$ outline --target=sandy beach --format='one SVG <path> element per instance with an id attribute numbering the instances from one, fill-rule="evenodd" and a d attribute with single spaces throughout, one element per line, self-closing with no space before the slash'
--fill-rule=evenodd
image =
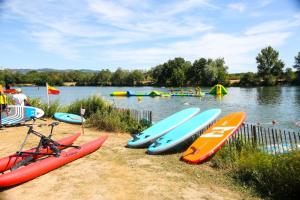
<path id="1" fill-rule="evenodd" d="M 234 199 L 257 199 L 237 185 L 229 178 L 225 176 L 223 171 L 219 171 L 211 168 L 209 163 L 198 165 L 190 165 L 183 162 L 179 161 L 180 154 L 175 154 L 159 156 L 149 155 L 145 154 L 145 149 L 129 149 L 124 146 L 131 135 L 124 133 L 106 133 L 90 128 L 85 128 L 85 133 L 79 137 L 75 144 L 82 144 L 95 138 L 103 134 L 109 134 L 109 138 L 99 150 L 91 154 L 48 173 L 31 181 L 27 182 L 16 187 L 5 190 L 0 193 L 0 200 L 15 200 L 20 199 L 25 200 L 40 199 L 38 200 L 77 199 L 144 199 Z M 0 139 L 1 143 L 0 152 L 0 157 L 6 156 L 17 151 L 25 136 L 28 128 L 25 126 L 5 128 L 0 131 Z M 58 139 L 77 132 L 81 132 L 81 126 L 61 123 L 54 129 L 54 138 Z M 46 126 L 35 126 L 35 130 L 45 133 L 49 132 L 50 127 Z M 36 144 L 37 140 L 32 135 L 25 149 L 30 148 Z M 45 122 L 40 121 L 36 124 L 49 124 L 52 120 Z"/>

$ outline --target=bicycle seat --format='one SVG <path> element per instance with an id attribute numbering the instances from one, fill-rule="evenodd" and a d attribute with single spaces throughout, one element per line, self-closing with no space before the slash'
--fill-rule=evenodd
<path id="1" fill-rule="evenodd" d="M 30 117 L 34 122 L 37 118 L 35 116 L 32 116 Z"/>
<path id="2" fill-rule="evenodd" d="M 53 122 L 47 126 L 52 126 L 53 127 L 59 125 L 59 122 Z"/>

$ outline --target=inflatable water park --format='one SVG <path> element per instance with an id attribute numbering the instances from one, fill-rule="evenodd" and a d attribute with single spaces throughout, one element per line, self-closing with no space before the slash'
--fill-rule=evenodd
<path id="1" fill-rule="evenodd" d="M 143 92 L 125 91 L 115 91 L 110 94 L 110 96 L 121 97 L 135 97 L 133 96 L 141 97 L 145 96 L 154 97 L 203 97 L 208 94 L 213 95 L 225 95 L 228 93 L 226 88 L 222 85 L 221 84 L 217 84 L 211 88 L 209 92 L 202 92 L 200 88 L 195 88 L 195 91 L 190 90 L 188 91 L 179 90 L 175 91 L 171 90 L 170 92 L 164 92 L 155 90 L 148 92 Z"/>

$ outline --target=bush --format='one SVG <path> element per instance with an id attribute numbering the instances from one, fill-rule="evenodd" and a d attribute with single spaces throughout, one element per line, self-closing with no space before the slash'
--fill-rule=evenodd
<path id="1" fill-rule="evenodd" d="M 262 83 L 266 86 L 272 86 L 276 85 L 276 77 L 272 75 L 266 75 L 264 78 L 264 82 Z"/>
<path id="2" fill-rule="evenodd" d="M 99 110 L 95 113 L 91 115 L 87 122 L 89 124 L 102 130 L 116 132 L 129 132 L 133 134 L 137 133 L 146 128 L 148 126 L 146 126 L 132 118 L 130 112 L 128 111 L 120 111 L 110 106 L 107 106 L 106 109 L 100 110 Z"/>
<path id="3" fill-rule="evenodd" d="M 247 154 L 243 156 L 239 159 L 237 163 L 236 173 L 236 177 L 251 185 L 254 187 L 264 195 L 269 196 L 273 198 L 280 199 L 296 199 L 300 194 L 299 188 L 300 182 L 300 152 L 291 152 L 287 154 L 277 155 L 272 155 L 260 152 L 258 152 L 251 154 Z"/>
<path id="4" fill-rule="evenodd" d="M 241 86 L 248 87 L 255 86 L 259 85 L 260 81 L 256 74 L 251 72 L 249 72 L 245 74 L 241 77 L 239 85 L 240 84 Z"/>
<path id="5" fill-rule="evenodd" d="M 50 103 L 49 108 L 47 104 L 42 102 L 39 98 L 32 98 L 34 99 L 29 99 L 29 103 L 31 106 L 39 108 L 43 110 L 45 114 L 44 113 L 44 117 L 53 117 L 54 113 L 58 112 L 62 112 L 63 111 L 63 107 L 61 107 L 58 100 L 55 101 Z"/>
<path id="6" fill-rule="evenodd" d="M 300 183 L 300 151 L 294 151 L 286 154 L 274 155 L 268 154 L 257 149 L 248 144 L 243 144 L 238 141 L 229 148 L 228 144 L 220 150 L 213 159 L 212 162 L 214 167 L 229 169 L 231 176 L 237 180 L 250 186 L 256 189 L 261 195 L 270 197 L 274 199 L 293 199 L 300 195 L 300 191 L 298 190 Z"/>
<path id="7" fill-rule="evenodd" d="M 85 117 L 90 117 L 90 116 L 98 111 L 101 111 L 107 109 L 108 103 L 104 101 L 101 97 L 94 95 L 95 96 L 91 96 L 85 99 L 79 100 L 77 100 L 69 105 L 65 107 L 66 112 L 80 115 L 80 109 L 81 107 L 85 109 Z"/>
<path id="8" fill-rule="evenodd" d="M 142 122 L 140 123 L 132 117 L 129 111 L 123 111 L 119 110 L 112 105 L 104 101 L 101 97 L 97 96 L 92 96 L 82 100 L 78 100 L 72 103 L 65 108 L 66 112 L 77 114 L 80 114 L 80 110 L 81 106 L 85 109 L 85 117 L 89 118 L 86 123 L 101 130 L 116 132 L 125 132 L 136 133 L 140 131 L 148 126 Z"/>
<path id="9" fill-rule="evenodd" d="M 149 124 L 143 121 L 139 122 L 132 117 L 129 111 L 119 110 L 112 105 L 104 101 L 101 97 L 97 96 L 92 96 L 85 99 L 78 100 L 64 107 L 60 106 L 58 100 L 51 103 L 49 109 L 47 104 L 41 102 L 41 100 L 37 98 L 33 99 L 30 99 L 31 106 L 36 107 L 43 109 L 45 113 L 44 117 L 52 117 L 55 112 L 65 112 L 72 113 L 80 115 L 80 107 L 86 109 L 84 116 L 87 118 L 87 124 L 102 130 L 117 132 L 129 132 L 133 134 L 141 131 L 149 126 Z"/>

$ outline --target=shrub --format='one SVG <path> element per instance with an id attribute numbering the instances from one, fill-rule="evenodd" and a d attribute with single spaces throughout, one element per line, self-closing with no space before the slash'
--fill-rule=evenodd
<path id="1" fill-rule="evenodd" d="M 97 96 L 92 96 L 85 99 L 76 101 L 65 107 L 66 112 L 77 114 L 80 114 L 80 110 L 81 106 L 86 110 L 85 115 L 88 119 L 86 124 L 96 127 L 101 130 L 116 132 L 125 132 L 136 133 L 140 131 L 148 126 L 142 122 L 140 123 L 132 117 L 129 111 L 123 111 L 119 110 L 112 105 L 104 101 L 101 97 Z"/>
<path id="2" fill-rule="evenodd" d="M 220 150 L 213 159 L 212 163 L 214 167 L 229 169 L 229 173 L 233 178 L 254 188 L 262 195 L 270 197 L 274 199 L 293 199 L 300 195 L 300 191 L 298 190 L 300 183 L 300 151 L 294 151 L 286 154 L 274 155 L 263 152 L 258 149 L 253 147 L 249 144 L 243 144 L 238 141 L 230 147 L 227 145 Z"/>
<path id="3" fill-rule="evenodd" d="M 85 117 L 89 117 L 93 114 L 100 110 L 101 111 L 107 109 L 108 103 L 104 101 L 101 97 L 94 95 L 95 96 L 91 96 L 85 99 L 79 100 L 77 100 L 69 105 L 65 107 L 66 112 L 80 115 L 80 109 L 81 107 L 85 109 Z"/>
<path id="4" fill-rule="evenodd" d="M 65 112 L 77 114 L 80 114 L 80 107 L 86 109 L 84 116 L 87 118 L 87 124 L 102 130 L 110 131 L 115 132 L 124 132 L 137 133 L 149 126 L 149 124 L 143 121 L 139 122 L 132 117 L 129 111 L 125 111 L 119 110 L 112 105 L 104 101 L 101 97 L 97 96 L 92 96 L 85 99 L 78 100 L 64 107 L 60 106 L 58 100 L 51 103 L 49 109 L 47 104 L 41 102 L 41 100 L 37 98 L 33 99 L 30 99 L 31 106 L 36 107 L 43 109 L 45 113 L 44 117 L 52 117 L 55 112 Z"/>
<path id="5" fill-rule="evenodd" d="M 262 83 L 266 86 L 272 86 L 276 85 L 276 77 L 272 75 L 266 75 L 264 78 L 264 82 Z"/>
<path id="6" fill-rule="evenodd" d="M 254 187 L 264 195 L 269 196 L 273 198 L 280 199 L 296 199 L 296 197 L 300 195 L 299 187 L 300 183 L 300 152 L 295 151 L 286 154 L 276 155 L 272 155 L 261 152 L 258 152 L 250 154 L 246 154 L 239 159 L 237 163 L 236 173 L 236 177 L 251 185 Z"/>
<path id="7" fill-rule="evenodd" d="M 129 111 L 120 111 L 116 109 L 111 106 L 107 106 L 106 109 L 100 110 L 99 110 L 95 113 L 91 115 L 87 122 L 87 123 L 100 129 L 103 130 L 115 132 L 129 132 L 133 134 L 140 132 L 143 129 L 147 127 L 147 126 L 141 123 L 140 123 L 131 117 L 131 115 Z"/>
<path id="8" fill-rule="evenodd" d="M 34 99 L 29 99 L 29 103 L 31 106 L 39 108 L 43 110 L 45 114 L 44 113 L 44 117 L 53 117 L 54 113 L 58 112 L 63 111 L 63 107 L 61 107 L 58 100 L 55 101 L 50 103 L 49 108 L 47 104 L 42 102 L 40 98 L 32 98 Z"/>
<path id="9" fill-rule="evenodd" d="M 260 81 L 256 74 L 251 72 L 247 72 L 249 73 L 246 73 L 241 77 L 239 85 L 240 84 L 242 86 L 248 87 L 255 86 L 259 85 Z"/>

